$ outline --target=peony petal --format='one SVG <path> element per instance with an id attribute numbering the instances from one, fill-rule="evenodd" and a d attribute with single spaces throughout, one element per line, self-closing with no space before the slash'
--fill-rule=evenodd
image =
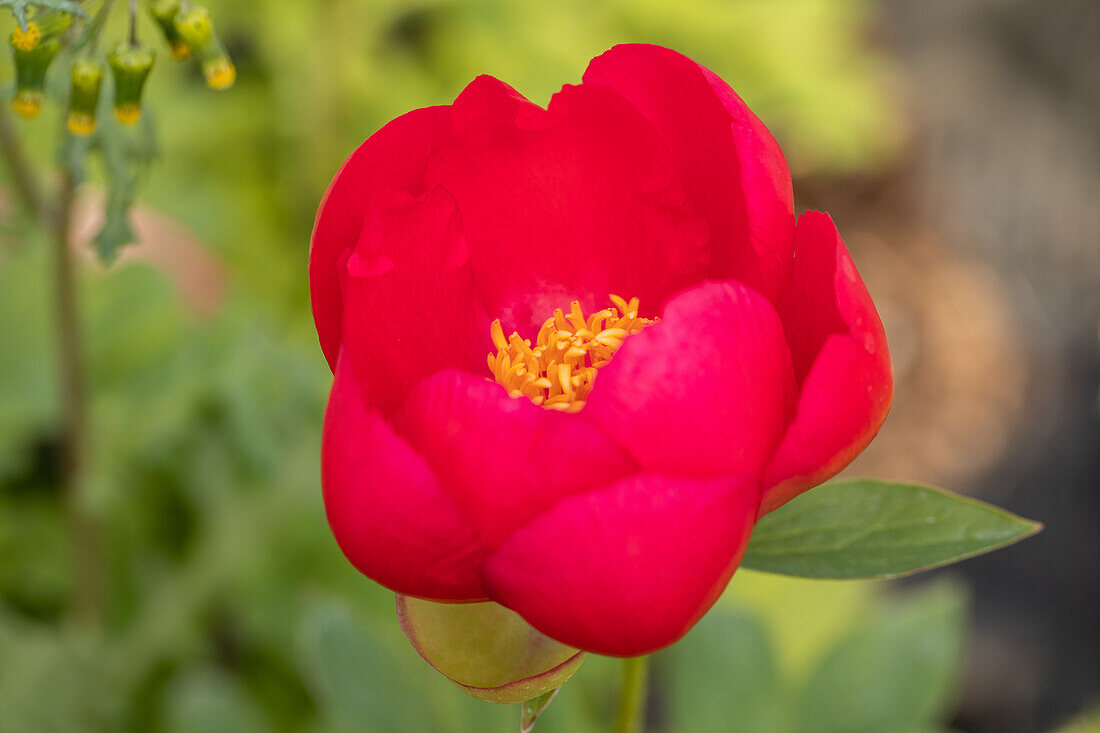
<path id="1" fill-rule="evenodd" d="M 513 609 L 543 633 L 565 644 L 601 654 L 627 657 L 649 653 L 677 641 L 713 604 L 727 584 L 744 551 L 756 514 L 758 491 L 754 480 L 728 477 L 701 481 L 648 474 L 634 476 L 593 492 L 568 498 L 515 534 L 485 564 L 485 579 L 493 599 Z"/>
<path id="2" fill-rule="evenodd" d="M 590 489 L 637 471 L 637 463 L 583 418 L 539 407 L 526 398 L 511 399 L 500 385 L 467 373 L 447 371 L 425 379 L 410 392 L 408 399 L 394 417 L 395 428 L 417 449 L 486 543 L 495 548 L 517 529 L 561 499 Z"/>
<path id="3" fill-rule="evenodd" d="M 795 260 L 787 287 L 778 307 L 788 335 L 796 375 L 802 384 L 796 414 L 767 469 L 762 512 L 771 511 L 803 491 L 835 475 L 864 449 L 879 429 L 889 409 L 893 391 L 892 368 L 885 333 L 873 303 L 829 215 L 809 211 L 798 220 Z"/>
<path id="4" fill-rule="evenodd" d="M 357 378 L 371 394 L 375 405 L 386 412 L 399 406 L 410 386 L 423 377 L 449 367 L 485 372 L 485 356 L 491 349 L 490 324 L 476 291 L 467 243 L 452 196 L 441 188 L 435 188 L 415 198 L 402 191 L 375 189 L 357 247 L 348 261 L 345 290 L 344 331 L 348 336 L 343 346 L 350 351 Z"/>
<path id="5" fill-rule="evenodd" d="M 688 204 L 677 172 L 652 126 L 617 94 L 604 88 L 566 87 L 552 99 L 547 111 L 533 104 L 505 84 L 490 77 L 478 77 L 454 102 L 455 133 L 430 157 L 426 182 L 443 186 L 456 196 L 473 253 L 473 264 L 479 288 L 490 316 L 501 318 L 506 330 L 532 337 L 553 310 L 577 299 L 587 311 L 606 307 L 608 293 L 641 298 L 642 306 L 654 314 L 669 295 L 699 280 L 705 272 L 708 254 L 707 226 Z"/>
<path id="6" fill-rule="evenodd" d="M 782 289 L 793 250 L 794 208 L 790 173 L 785 158 L 768 130 L 729 86 L 709 70 L 677 52 L 659 46 L 634 44 L 617 46 L 592 61 L 584 76 L 584 85 L 604 85 L 616 90 L 656 126 L 679 168 L 689 199 L 708 218 L 712 244 L 709 277 L 713 279 L 734 279 L 752 286 L 774 301 Z"/>
<path id="7" fill-rule="evenodd" d="M 431 107 L 415 110 L 393 120 L 370 137 L 349 157 L 333 179 L 320 204 L 311 240 L 309 268 L 312 306 L 321 345 L 330 366 L 334 370 L 340 346 L 343 320 L 342 273 L 345 263 L 358 239 L 372 188 L 380 184 L 418 194 L 424 189 L 422 184 L 425 161 L 431 149 L 450 129 L 450 107 Z"/>
<path id="8" fill-rule="evenodd" d="M 679 295 L 669 303 L 659 322 L 626 339 L 611 363 L 601 368 L 582 415 L 630 451 L 646 470 L 703 478 L 732 472 L 758 476 L 777 444 L 792 410 L 795 393 L 794 379 L 782 326 L 773 306 L 760 294 L 738 283 L 708 283 Z"/>
<path id="9" fill-rule="evenodd" d="M 480 600 L 485 598 L 478 570 L 487 551 L 420 456 L 365 401 L 345 356 L 340 356 L 326 414 L 322 444 L 322 481 L 326 511 L 331 529 L 346 557 L 365 575 L 399 593 L 438 600 Z"/>

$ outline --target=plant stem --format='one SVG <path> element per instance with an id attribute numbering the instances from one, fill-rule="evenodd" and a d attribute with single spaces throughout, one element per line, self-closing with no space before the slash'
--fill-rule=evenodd
<path id="1" fill-rule="evenodd" d="M 93 623 L 98 620 L 102 602 L 102 582 L 98 528 L 81 504 L 81 491 L 86 443 L 85 379 L 73 257 L 69 244 L 69 232 L 75 191 L 71 173 L 62 169 L 59 199 L 53 234 L 55 265 L 54 291 L 58 341 L 59 385 L 61 402 L 60 479 L 68 516 L 73 547 L 74 578 L 72 608 L 77 620 Z"/>
<path id="2" fill-rule="evenodd" d="M 645 713 L 647 696 L 648 656 L 623 659 L 622 681 L 614 731 L 618 733 L 643 733 L 645 722 Z"/>
<path id="3" fill-rule="evenodd" d="M 137 0 L 129 0 L 129 43 L 131 47 L 137 47 L 138 43 L 137 36 L 137 22 L 138 13 Z"/>
<path id="4" fill-rule="evenodd" d="M 46 218 L 45 204 L 37 178 L 25 154 L 20 141 L 13 127 L 10 113 L 6 110 L 0 110 L 0 150 L 11 172 L 13 184 L 18 195 L 32 217 L 42 223 Z"/>

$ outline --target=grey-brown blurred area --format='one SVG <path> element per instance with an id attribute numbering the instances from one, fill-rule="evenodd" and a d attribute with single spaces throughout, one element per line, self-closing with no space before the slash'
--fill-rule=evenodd
<path id="1" fill-rule="evenodd" d="M 960 566 L 974 590 L 974 621 L 966 676 L 955 724 L 961 730 L 1000 733 L 1044 731 L 1100 694 L 1100 205 L 1100 4 L 1090 0 L 885 0 L 880 6 L 877 41 L 887 46 L 902 70 L 900 94 L 913 130 L 908 152 L 887 179 L 853 183 L 838 203 L 859 225 L 848 241 L 866 254 L 869 286 L 888 303 L 884 312 L 896 355 L 899 379 L 894 413 L 861 469 L 920 478 L 958 488 L 1045 522 L 1046 530 L 1032 542 Z"/>

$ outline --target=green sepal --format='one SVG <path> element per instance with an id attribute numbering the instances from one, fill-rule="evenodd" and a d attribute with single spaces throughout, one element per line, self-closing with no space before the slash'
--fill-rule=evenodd
<path id="1" fill-rule="evenodd" d="M 92 134 L 96 127 L 96 116 L 104 74 L 103 64 L 98 60 L 87 58 L 75 58 L 71 66 L 71 78 L 67 128 L 74 136 L 85 137 Z"/>
<path id="2" fill-rule="evenodd" d="M 22 50 L 13 46 L 13 55 L 16 72 L 16 81 L 12 103 L 14 111 L 21 116 L 27 118 L 35 117 L 40 111 L 44 95 L 45 80 L 48 69 L 60 49 L 60 42 L 56 38 L 42 41 L 31 50 Z"/>
<path id="3" fill-rule="evenodd" d="M 500 704 L 517 704 L 540 697 L 559 688 L 577 671 L 585 656 L 583 652 L 542 635 L 516 613 L 493 602 L 457 604 L 439 603 L 397 595 L 398 618 L 409 641 L 425 661 L 472 697 Z"/>
<path id="4" fill-rule="evenodd" d="M 529 700 L 520 703 L 521 713 L 520 733 L 531 733 L 539 716 L 543 713 L 560 690 L 560 688 L 556 688 L 546 692 L 539 696 Z"/>
<path id="5" fill-rule="evenodd" d="M 140 118 L 142 93 L 147 79 L 154 65 L 155 57 L 153 51 L 140 45 L 136 46 L 120 41 L 108 55 L 108 61 L 114 82 L 114 107 L 116 120 L 125 124 L 134 124 Z"/>

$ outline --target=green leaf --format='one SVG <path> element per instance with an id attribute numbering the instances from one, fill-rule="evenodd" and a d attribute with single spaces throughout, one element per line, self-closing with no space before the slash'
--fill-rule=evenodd
<path id="1" fill-rule="evenodd" d="M 0 0 L 0 7 L 8 7 L 11 11 L 23 31 L 27 31 L 27 23 L 26 14 L 29 6 L 34 6 L 40 12 L 44 10 L 53 10 L 66 13 L 82 18 L 88 18 L 89 16 L 79 3 L 72 0 Z"/>
<path id="2" fill-rule="evenodd" d="M 406 665 L 384 642 L 358 623 L 345 605 L 334 602 L 316 605 L 304 619 L 300 642 L 306 677 L 318 698 L 341 714 L 344 719 L 362 729 L 390 733 L 419 733 L 423 731 L 444 729 L 433 708 L 420 697 L 420 682 L 408 674 Z"/>
<path id="3" fill-rule="evenodd" d="M 951 583 L 938 583 L 907 594 L 887 604 L 823 657 L 796 696 L 796 730 L 800 733 L 907 733 L 920 730 L 931 730 L 946 717 L 961 665 L 966 598 L 960 588 Z"/>
<path id="4" fill-rule="evenodd" d="M 211 667 L 200 667 L 186 672 L 172 681 L 165 694 L 167 730 L 171 733 L 261 733 L 270 729 L 264 720 L 262 711 L 256 702 L 250 698 L 238 680 L 221 670 Z"/>
<path id="5" fill-rule="evenodd" d="M 894 577 L 945 565 L 1009 545 L 1038 532 L 1043 525 L 1021 518 L 989 504 L 931 487 L 866 479 L 834 481 L 811 490 L 762 518 L 756 527 L 741 566 L 768 572 L 804 577 L 845 579 Z"/>
<path id="6" fill-rule="evenodd" d="M 749 614 L 720 607 L 713 610 L 681 641 L 657 658 L 666 674 L 659 675 L 669 684 L 671 717 L 676 730 L 688 733 L 735 730 L 739 733 L 778 733 L 787 730 L 783 720 L 786 707 L 776 663 L 776 656 L 766 629 L 757 618 Z"/>
<path id="7" fill-rule="evenodd" d="M 109 263 L 114 260 L 120 247 L 133 243 L 135 238 L 130 225 L 129 212 L 135 198 L 142 174 L 157 154 L 157 144 L 150 112 L 146 110 L 138 124 L 131 127 L 118 124 L 111 120 L 106 120 L 94 137 L 94 146 L 100 150 L 108 176 L 109 184 L 105 206 L 105 223 L 94 239 L 97 254 L 102 262 Z M 106 117 L 101 106 L 101 118 Z"/>

